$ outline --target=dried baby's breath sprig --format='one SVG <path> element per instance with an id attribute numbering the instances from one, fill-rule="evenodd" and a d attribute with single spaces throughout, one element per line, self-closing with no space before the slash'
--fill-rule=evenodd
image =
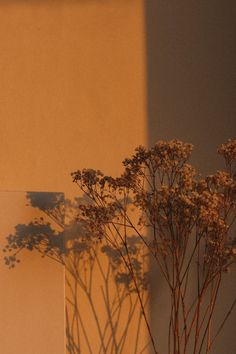
<path id="1" fill-rule="evenodd" d="M 211 326 L 222 280 L 236 261 L 236 244 L 235 231 L 236 209 L 236 140 L 229 140 L 218 148 L 218 153 L 225 159 L 226 169 L 200 179 L 198 173 L 189 162 L 193 146 L 175 139 L 170 141 L 159 141 L 150 149 L 140 146 L 135 150 L 133 155 L 123 161 L 124 171 L 119 177 L 106 176 L 100 170 L 84 169 L 73 172 L 71 177 L 83 194 L 83 202 L 79 199 L 71 204 L 69 209 L 73 216 L 73 221 L 65 224 L 66 236 L 52 231 L 33 232 L 29 233 L 29 229 L 25 230 L 25 235 L 16 231 L 15 235 L 10 236 L 5 250 L 7 266 L 15 265 L 18 253 L 22 248 L 39 250 L 48 256 L 56 257 L 67 265 L 74 278 L 81 276 L 77 268 L 83 259 L 87 267 L 97 262 L 103 275 L 103 270 L 96 253 L 98 249 L 108 257 L 114 280 L 118 287 L 125 295 L 132 294 L 136 296 L 149 334 L 154 353 L 159 353 L 159 343 L 153 331 L 145 305 L 145 295 L 152 285 L 149 275 L 149 267 L 152 263 L 152 278 L 157 283 L 165 282 L 169 297 L 169 323 L 166 329 L 168 354 L 211 352 L 215 339 L 225 324 L 225 318 L 214 336 Z M 106 353 L 106 346 L 98 323 L 101 342 L 101 353 Z M 121 354 L 122 350 L 113 335 L 115 354 Z M 56 212 L 51 209 L 47 211 L 57 220 L 61 208 L 57 206 Z M 79 278 L 85 293 L 90 296 L 89 290 Z M 70 263 L 65 263 L 69 256 Z"/>
<path id="2" fill-rule="evenodd" d="M 235 261 L 235 239 L 231 236 L 235 220 L 235 172 L 236 140 L 230 140 L 226 143 L 221 145 L 218 151 L 225 159 L 227 171 L 219 171 L 200 180 L 194 168 L 189 162 L 193 146 L 177 140 L 158 141 L 150 150 L 140 145 L 135 151 L 133 156 L 122 161 L 126 171 L 118 178 L 102 177 L 91 189 L 87 182 L 86 191 L 95 204 L 108 207 L 112 201 L 114 215 L 109 220 L 105 215 L 101 220 L 103 237 L 109 241 L 113 248 L 117 248 L 123 245 L 127 253 L 124 262 L 135 282 L 135 276 L 129 258 L 129 249 L 126 248 L 129 229 L 140 238 L 148 254 L 155 259 L 158 270 L 166 281 L 171 297 L 168 353 L 186 353 L 192 341 L 194 354 L 205 345 L 208 354 L 213 344 L 210 334 L 211 321 L 222 276 Z M 189 275 L 197 266 L 196 299 L 190 307 Z M 152 340 L 154 351 L 158 351 L 149 327 L 149 333 Z M 143 230 L 149 234 L 149 238 L 144 237 Z M 211 306 L 206 305 L 210 295 Z M 81 183 L 80 187 L 84 190 L 85 183 Z M 131 212 L 131 204 L 136 213 Z M 203 309 L 207 309 L 205 313 L 203 318 Z"/>
<path id="3" fill-rule="evenodd" d="M 218 153 L 223 156 L 224 160 L 225 160 L 226 166 L 229 171 L 230 175 L 234 177 L 235 179 L 236 167 L 236 139 L 227 139 L 229 140 L 225 143 L 220 145 L 220 146 L 218 149 Z"/>

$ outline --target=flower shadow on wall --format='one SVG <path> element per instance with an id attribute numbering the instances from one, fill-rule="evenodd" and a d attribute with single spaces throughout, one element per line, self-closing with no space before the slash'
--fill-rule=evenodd
<path id="1" fill-rule="evenodd" d="M 150 284 L 148 274 L 149 264 L 152 264 L 152 277 L 155 276 L 157 283 L 162 277 L 166 286 L 168 298 L 169 323 L 162 331 L 166 337 L 166 354 L 211 353 L 215 341 L 232 311 L 236 301 L 231 305 L 217 328 L 215 327 L 214 316 L 223 278 L 236 259 L 235 221 L 236 217 L 236 139 L 221 145 L 218 151 L 225 159 L 226 167 L 225 171 L 219 171 L 202 179 L 189 163 L 192 146 L 177 140 L 167 141 L 158 141 L 151 150 L 139 146 L 132 157 L 123 161 L 125 172 L 118 178 L 103 175 L 101 171 L 86 169 L 72 173 L 73 180 L 83 194 L 83 198 L 62 202 L 59 197 L 47 202 L 47 208 L 40 206 L 44 214 L 60 226 L 62 231 L 56 231 L 42 218 L 24 226 L 17 226 L 15 235 L 8 236 L 8 244 L 5 250 L 11 253 L 4 259 L 9 267 L 14 267 L 19 251 L 25 248 L 31 250 L 35 249 L 65 266 L 66 271 L 66 282 L 71 293 L 67 298 L 66 316 L 67 322 L 67 348 L 69 353 L 80 353 L 85 346 L 88 353 L 146 353 L 150 350 L 155 353 L 160 353 L 158 337 L 150 325 L 149 310 L 147 306 Z M 90 312 L 94 319 L 99 340 L 99 349 L 92 348 L 93 341 L 81 315 L 80 294 L 85 294 Z M 98 271 L 102 279 L 101 294 L 106 314 L 106 322 L 102 321 L 101 311 L 94 307 L 99 288 L 94 292 L 93 279 L 97 279 Z M 140 345 L 139 338 L 143 324 L 149 336 L 149 347 Z M 137 325 L 132 335 L 126 334 L 137 321 Z M 29 192 L 28 197 L 32 205 L 37 207 L 32 196 Z M 101 263 L 101 255 L 106 258 Z"/>
<path id="2" fill-rule="evenodd" d="M 140 332 L 142 328 L 142 318 L 137 299 L 134 295 L 134 290 L 132 278 L 123 264 L 122 257 L 126 257 L 125 250 L 121 245 L 115 249 L 104 240 L 98 238 L 92 233 L 87 224 L 80 217 L 80 208 L 88 204 L 88 198 L 84 196 L 73 200 L 65 200 L 63 193 L 27 192 L 26 196 L 30 206 L 40 210 L 43 214 L 27 224 L 19 224 L 15 226 L 15 233 L 7 236 L 7 244 L 3 250 L 5 254 L 5 263 L 10 269 L 15 267 L 21 260 L 23 250 L 39 252 L 44 257 L 48 257 L 54 261 L 60 263 L 65 269 L 65 283 L 66 289 L 65 296 L 66 336 L 67 340 L 66 347 L 68 353 L 122 353 L 131 347 L 134 353 L 140 353 L 147 347 L 140 339 Z M 148 273 L 143 270 L 146 263 L 143 247 L 140 239 L 131 235 L 128 242 L 128 248 L 130 253 L 142 300 L 147 304 L 146 277 Z M 132 334 L 132 345 L 128 333 Z"/>

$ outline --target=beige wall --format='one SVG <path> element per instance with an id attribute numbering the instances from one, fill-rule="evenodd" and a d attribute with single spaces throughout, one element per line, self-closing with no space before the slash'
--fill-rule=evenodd
<path id="1" fill-rule="evenodd" d="M 118 0 L 36 1 L 0 1 L 0 118 L 1 128 L 0 151 L 0 189 L 4 191 L 28 190 L 43 191 L 64 191 L 69 195 L 74 195 L 77 191 L 71 182 L 70 172 L 78 168 L 87 167 L 96 167 L 111 173 L 119 173 L 121 169 L 121 160 L 132 152 L 135 146 L 146 141 L 144 12 L 142 0 Z M 17 269 L 10 272 L 1 267 L 4 291 L 1 295 L 0 321 L 1 333 L 1 351 L 5 354 L 19 353 L 32 354 L 62 353 L 64 349 L 62 337 L 62 308 L 63 302 L 62 269 L 50 263 L 43 262 L 35 256 L 31 255 Z M 24 203 L 24 195 L 3 193 L 1 197 L 1 218 L 8 226 L 1 226 L 1 245 L 6 234 L 18 222 L 23 222 L 22 210 Z M 30 316 L 34 317 L 34 323 L 29 321 Z"/>

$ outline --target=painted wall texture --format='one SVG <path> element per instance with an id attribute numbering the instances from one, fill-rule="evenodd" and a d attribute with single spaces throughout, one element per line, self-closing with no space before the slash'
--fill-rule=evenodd
<path id="1" fill-rule="evenodd" d="M 158 139 L 171 139 L 175 137 L 194 144 L 194 163 L 205 173 L 210 173 L 220 166 L 220 161 L 215 152 L 219 144 L 230 138 L 235 137 L 236 125 L 235 115 L 236 111 L 235 94 L 236 71 L 235 56 L 235 0 L 230 0 L 226 3 L 222 0 L 201 0 L 197 1 L 181 0 L 177 2 L 169 1 L 150 0 L 145 2 L 147 71 L 147 95 L 148 99 L 147 108 L 148 114 L 149 140 L 151 144 Z"/>
<path id="2" fill-rule="evenodd" d="M 144 16 L 144 9 L 142 0 L 129 1 L 105 0 L 50 1 L 34 0 L 30 1 L 0 1 L 0 8 L 0 115 L 1 129 L 0 152 L 0 187 L 2 191 L 64 191 L 68 197 L 78 193 L 71 181 L 70 173 L 76 169 L 86 167 L 100 168 L 108 173 L 118 174 L 121 170 L 121 162 L 137 145 L 146 143 L 147 131 L 145 104 L 146 99 L 145 88 L 146 82 Z M 28 354 L 63 354 L 65 349 L 63 333 L 64 319 L 64 288 L 62 269 L 54 264 L 30 256 L 12 272 L 1 267 L 5 293 L 1 295 L 1 338 L 0 351 L 9 354 L 14 352 Z M 13 229 L 15 224 L 29 219 L 33 215 L 23 211 L 24 195 L 4 193 L 1 197 L 2 208 L 1 217 L 4 222 L 1 228 L 1 245 L 8 231 Z M 96 334 L 92 335 L 96 343 Z"/>
<path id="3" fill-rule="evenodd" d="M 58 191 L 71 189 L 70 172 L 79 167 L 98 167 L 109 172 L 119 172 L 119 162 L 138 145 L 146 140 L 145 80 L 144 11 L 142 1 L 100 1 L 94 0 L 62 1 L 33 1 L 1 2 L 0 22 L 1 50 L 0 63 L 1 77 L 1 184 L 3 189 L 16 190 L 49 190 Z"/>
<path id="4" fill-rule="evenodd" d="M 4 192 L 0 191 L 0 198 L 1 207 L 0 216 L 1 230 L 0 234 L 1 254 L 0 279 L 1 288 L 0 297 L 0 331 L 1 335 L 0 348 L 0 352 L 9 354 L 14 353 L 36 354 L 49 353 L 54 353 L 63 354 L 65 342 L 64 333 L 65 322 L 64 317 L 64 272 L 62 267 L 46 258 L 42 259 L 40 255 L 35 252 L 24 252 L 23 257 L 20 257 L 22 262 L 13 269 L 10 269 L 4 264 L 2 248 L 7 244 L 5 237 L 15 232 L 14 226 L 18 224 L 27 224 L 37 217 L 42 216 L 42 213 L 31 207 L 26 206 L 27 202 L 24 192 Z"/>

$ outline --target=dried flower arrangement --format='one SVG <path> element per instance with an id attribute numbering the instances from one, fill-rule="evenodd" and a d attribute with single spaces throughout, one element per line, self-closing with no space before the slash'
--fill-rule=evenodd
<path id="1" fill-rule="evenodd" d="M 68 272 L 67 282 L 73 296 L 67 301 L 74 311 L 72 318 L 67 313 L 67 348 L 69 353 L 80 353 L 79 328 L 83 326 L 79 313 L 77 299 L 78 285 L 86 294 L 96 322 L 101 343 L 100 353 L 124 353 L 124 345 L 130 323 L 138 307 L 148 333 L 153 353 L 160 353 L 155 329 L 150 325 L 149 312 L 147 305 L 150 288 L 149 269 L 165 282 L 169 296 L 169 323 L 165 330 L 167 354 L 210 353 L 217 338 L 236 303 L 236 299 L 215 332 L 212 327 L 213 317 L 222 279 L 236 260 L 236 240 L 235 236 L 236 202 L 236 140 L 229 140 L 218 148 L 218 153 L 224 157 L 226 169 L 201 179 L 189 162 L 193 145 L 176 140 L 158 142 L 151 148 L 138 147 L 132 157 L 124 160 L 124 173 L 118 178 L 106 176 L 99 170 L 85 169 L 72 173 L 73 182 L 77 184 L 85 198 L 65 203 L 59 198 L 43 211 L 61 225 L 62 232 L 55 232 L 43 219 L 19 229 L 19 225 L 14 235 L 8 236 L 8 244 L 4 251 L 10 253 L 5 258 L 6 264 L 12 268 L 18 260 L 17 255 L 23 249 L 35 250 L 63 264 Z M 100 270 L 105 285 L 103 293 L 108 315 L 107 321 L 102 329 L 91 298 L 92 274 L 95 262 Z M 132 300 L 125 330 L 118 335 L 118 326 L 122 305 L 130 297 L 137 300 Z M 98 256 L 99 252 L 105 253 L 108 260 L 108 271 L 105 272 Z M 112 299 L 109 296 L 109 284 L 111 277 L 117 287 Z M 84 330 L 88 352 L 93 352 L 87 335 Z M 135 353 L 145 352 L 145 348 L 139 352 L 136 338 Z M 195 276 L 195 287 L 190 281 Z M 28 195 L 32 205 L 32 196 Z M 110 335 L 106 335 L 109 327 Z"/>

